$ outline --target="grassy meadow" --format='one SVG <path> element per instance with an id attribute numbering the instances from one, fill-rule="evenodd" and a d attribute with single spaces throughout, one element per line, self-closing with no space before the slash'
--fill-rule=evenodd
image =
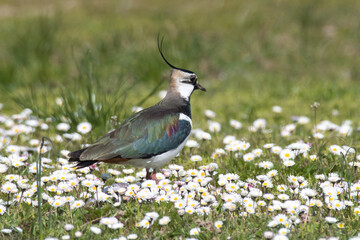
<path id="1" fill-rule="evenodd" d="M 284 239 L 360 239 L 360 157 L 358 153 L 360 136 L 359 94 L 360 90 L 360 23 L 358 15 L 360 7 L 359 1 L 284 1 L 280 0 L 262 1 L 153 1 L 47 1 L 1 0 L 0 5 L 0 166 L 0 239 Z M 164 36 L 164 53 L 168 60 L 176 66 L 194 71 L 207 92 L 195 91 L 191 99 L 194 132 L 184 150 L 158 174 L 159 183 L 144 181 L 144 170 L 124 166 L 99 164 L 94 167 L 75 171 L 68 163 L 66 154 L 94 141 L 112 129 L 133 113 L 135 107 L 147 108 L 160 100 L 160 92 L 167 89 L 170 70 L 157 51 L 157 35 Z M 36 162 L 42 160 L 41 176 Z M 44 146 L 40 149 L 42 137 L 46 137 Z"/>

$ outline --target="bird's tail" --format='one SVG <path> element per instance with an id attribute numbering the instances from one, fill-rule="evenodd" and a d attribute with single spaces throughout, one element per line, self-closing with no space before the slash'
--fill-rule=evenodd
<path id="1" fill-rule="evenodd" d="M 74 167 L 77 169 L 78 169 L 90 166 L 97 162 L 97 160 L 80 160 L 80 155 L 87 149 L 85 148 L 83 149 L 69 153 L 68 156 L 69 158 L 70 156 L 69 162 L 73 163 L 77 163 L 78 164 Z"/>
<path id="2" fill-rule="evenodd" d="M 70 157 L 69 162 L 73 162 L 78 164 L 74 166 L 76 169 L 80 169 L 86 167 L 88 167 L 92 165 L 98 161 L 94 160 L 90 160 L 80 161 L 79 159 L 75 159 L 71 158 Z"/>

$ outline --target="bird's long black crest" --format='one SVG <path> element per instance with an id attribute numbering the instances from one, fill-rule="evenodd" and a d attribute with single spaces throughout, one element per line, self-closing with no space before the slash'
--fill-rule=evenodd
<path id="1" fill-rule="evenodd" d="M 157 39 L 157 43 L 159 52 L 161 55 L 163 59 L 171 68 L 178 69 L 178 68 L 173 65 L 172 64 L 168 62 L 163 53 L 162 48 L 163 44 L 164 36 L 161 38 L 161 42 L 160 39 L 160 34 L 158 34 Z"/>
<path id="2" fill-rule="evenodd" d="M 160 34 L 158 34 L 157 39 L 157 43 L 159 52 L 161 55 L 163 59 L 171 68 L 176 69 L 190 73 L 194 73 L 193 72 L 185 69 L 183 69 L 176 67 L 169 62 L 165 57 L 163 53 L 162 47 L 163 45 L 164 36 L 163 36 L 160 41 Z"/>

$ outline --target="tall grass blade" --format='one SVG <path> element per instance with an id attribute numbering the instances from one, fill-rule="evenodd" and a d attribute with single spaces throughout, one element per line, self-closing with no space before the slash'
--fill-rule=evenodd
<path id="1" fill-rule="evenodd" d="M 41 152 L 44 145 L 44 141 L 45 137 L 42 137 L 41 146 L 40 144 L 39 153 L 36 163 L 37 179 L 37 185 L 38 203 L 38 215 L 39 233 L 39 239 L 42 240 L 43 238 L 43 234 L 42 225 L 43 227 L 42 220 L 42 209 L 41 211 L 42 203 L 42 197 L 41 174 L 41 158 L 42 152 Z"/>

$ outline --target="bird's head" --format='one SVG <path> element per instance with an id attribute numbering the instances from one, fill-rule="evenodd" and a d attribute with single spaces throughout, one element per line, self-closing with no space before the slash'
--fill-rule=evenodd
<path id="1" fill-rule="evenodd" d="M 181 97 L 187 100 L 189 100 L 189 98 L 194 90 L 198 89 L 203 91 L 207 90 L 199 84 L 197 75 L 194 72 L 176 67 L 170 63 L 168 61 L 165 57 L 162 51 L 162 46 L 163 38 L 160 42 L 158 37 L 158 48 L 161 55 L 163 59 L 172 69 L 171 75 L 170 78 L 170 84 L 168 92 L 176 93 L 180 94 Z"/>

